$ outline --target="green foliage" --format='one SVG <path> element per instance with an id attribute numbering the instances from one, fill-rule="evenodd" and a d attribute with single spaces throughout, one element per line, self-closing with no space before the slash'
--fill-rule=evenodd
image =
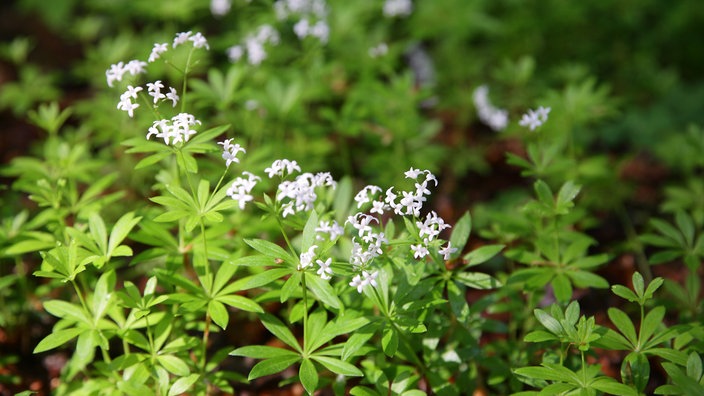
<path id="1" fill-rule="evenodd" d="M 330 1 L 293 11 L 294 3 L 230 1 L 227 12 L 208 1 L 96 2 L 21 0 L 2 10 L 41 34 L 17 37 L 0 46 L 3 64 L 0 106 L 7 118 L 1 174 L 6 180 L 0 200 L 0 347 L 19 345 L 0 360 L 0 381 L 20 393 L 30 384 L 12 371 L 32 352 L 46 362 L 63 355 L 68 362 L 46 379 L 55 394 L 208 395 L 264 392 L 298 383 L 307 394 L 363 395 L 558 394 L 702 394 L 704 384 L 701 282 L 704 215 L 702 172 L 701 82 L 696 81 L 701 55 L 686 38 L 697 37 L 703 6 L 692 0 L 672 5 L 647 0 L 636 7 L 608 2 L 415 1 L 409 11 L 390 15 L 390 2 Z M 632 261 L 636 268 L 629 286 L 612 284 Z M 599 367 L 606 355 L 619 357 L 612 367 Z"/>

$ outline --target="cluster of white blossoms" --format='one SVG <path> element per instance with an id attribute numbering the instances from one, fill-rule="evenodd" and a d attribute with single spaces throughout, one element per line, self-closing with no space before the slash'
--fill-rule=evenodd
<path id="1" fill-rule="evenodd" d="M 140 74 L 146 73 L 146 69 L 147 63 L 142 61 L 136 60 L 131 60 L 126 64 L 119 62 L 110 66 L 110 67 L 106 72 L 107 85 L 112 88 L 115 81 L 122 81 L 123 76 L 127 73 L 129 73 L 134 76 Z"/>
<path id="2" fill-rule="evenodd" d="M 227 139 L 221 142 L 218 142 L 218 144 L 223 146 L 223 150 L 222 157 L 226 162 L 226 168 L 230 166 L 232 162 L 239 163 L 239 160 L 236 155 L 240 152 L 246 153 L 246 151 L 239 143 L 232 144 L 232 139 Z"/>
<path id="3" fill-rule="evenodd" d="M 211 0 L 210 4 L 210 8 L 211 12 L 214 16 L 219 17 L 226 15 L 230 11 L 231 5 L 231 0 Z"/>
<path id="4" fill-rule="evenodd" d="M 170 145 L 187 142 L 191 136 L 197 133 L 197 131 L 191 128 L 202 123 L 189 113 L 180 113 L 169 120 L 165 119 L 154 121 L 146 137 L 148 140 L 152 136 L 163 139 L 165 144 Z"/>
<path id="5" fill-rule="evenodd" d="M 329 172 L 320 172 L 315 174 L 309 173 L 304 173 L 298 176 L 292 181 L 287 180 L 283 181 L 279 184 L 276 200 L 282 204 L 282 215 L 285 219 L 288 215 L 293 215 L 299 212 L 312 210 L 317 199 L 316 188 L 325 186 L 335 189 L 336 183 Z"/>
<path id="6" fill-rule="evenodd" d="M 371 58 L 378 58 L 383 56 L 387 54 L 388 52 L 388 45 L 384 42 L 383 42 L 373 47 L 369 48 L 368 53 Z"/>
<path id="7" fill-rule="evenodd" d="M 383 15 L 389 18 L 396 17 L 407 17 L 412 13 L 413 7 L 411 0 L 386 0 L 383 6 Z"/>
<path id="8" fill-rule="evenodd" d="M 122 61 L 112 65 L 106 72 L 107 83 L 109 87 L 113 86 L 114 82 L 118 81 L 122 81 L 124 74 L 129 73 L 134 76 L 139 74 L 146 73 L 147 62 L 136 60 L 132 60 L 125 64 Z M 161 80 L 146 84 L 148 96 L 152 96 L 154 107 L 161 101 L 171 101 L 172 107 L 176 106 L 180 99 L 176 89 L 172 87 L 168 87 L 168 92 L 161 92 L 165 87 Z M 127 90 L 120 96 L 120 100 L 117 105 L 117 109 L 127 112 L 129 117 L 134 117 L 134 110 L 141 105 L 133 101 L 138 99 L 139 92 L 143 91 L 143 87 L 128 85 Z M 177 33 L 172 44 L 172 49 L 191 41 L 194 48 L 202 48 L 209 49 L 207 41 L 201 33 L 188 31 Z M 160 58 L 162 54 L 168 51 L 168 43 L 155 43 L 148 58 L 149 64 Z M 158 122 L 160 127 L 168 124 L 169 120 L 162 120 Z M 167 135 L 171 132 L 160 131 L 157 136 Z M 151 130 L 157 126 L 153 125 L 148 136 L 158 133 Z"/>
<path id="9" fill-rule="evenodd" d="M 550 106 L 546 108 L 542 106 L 535 110 L 529 109 L 527 113 L 523 115 L 521 120 L 519 122 L 520 126 L 528 127 L 532 131 L 541 126 L 548 119 L 548 115 L 551 109 Z"/>
<path id="10" fill-rule="evenodd" d="M 279 34 L 271 25 L 266 24 L 259 27 L 256 32 L 245 37 L 244 43 L 232 46 L 226 50 L 229 60 L 234 63 L 237 62 L 246 55 L 248 62 L 252 65 L 259 65 L 267 56 L 265 45 L 268 44 L 277 45 L 280 39 Z"/>
<path id="11" fill-rule="evenodd" d="M 495 131 L 500 131 L 506 128 L 509 122 L 508 111 L 503 109 L 497 108 L 493 106 L 489 98 L 489 89 L 485 84 L 475 89 L 473 96 L 473 101 L 480 120 L 481 121 Z"/>
<path id="12" fill-rule="evenodd" d="M 449 242 L 444 246 L 436 242 L 442 230 L 451 227 L 433 211 L 427 214 L 424 220 L 419 220 L 421 210 L 430 193 L 429 187 L 437 185 L 437 179 L 430 171 L 411 168 L 405 172 L 405 177 L 414 180 L 414 189 L 409 191 L 402 191 L 397 194 L 392 187 L 384 192 L 382 188 L 373 185 L 369 185 L 361 189 L 354 198 L 358 208 L 367 208 L 369 213 L 360 212 L 348 217 L 346 224 L 351 225 L 354 235 L 352 239 L 352 248 L 349 261 L 357 275 L 353 279 L 350 285 L 356 288 L 360 294 L 366 285 L 376 286 L 378 271 L 373 269 L 373 260 L 383 254 L 384 246 L 389 244 L 385 234 L 376 228 L 381 228 L 381 216 L 387 211 L 393 211 L 395 215 L 410 216 L 416 219 L 416 224 L 418 231 L 417 239 L 422 242 L 410 245 L 410 251 L 415 259 L 421 259 L 430 254 L 431 247 L 435 246 L 445 260 L 449 260 L 451 255 L 457 251 Z"/>
<path id="13" fill-rule="evenodd" d="M 238 202 L 238 206 L 240 210 L 244 209 L 247 202 L 254 201 L 251 192 L 261 178 L 249 172 L 243 171 L 241 177 L 236 178 L 226 192 L 229 197 Z"/>
<path id="14" fill-rule="evenodd" d="M 293 31 L 300 40 L 310 37 L 316 38 L 323 44 L 328 42 L 330 30 L 326 20 L 328 12 L 326 4 L 324 0 L 278 0 L 274 5 L 276 15 L 279 20 L 283 20 L 291 18 L 297 18 L 298 20 L 293 27 Z"/>

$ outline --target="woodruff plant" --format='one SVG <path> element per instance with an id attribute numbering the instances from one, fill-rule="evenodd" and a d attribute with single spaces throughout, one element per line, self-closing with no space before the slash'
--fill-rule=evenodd
<path id="1" fill-rule="evenodd" d="M 76 349 L 65 371 L 59 393 L 90 392 L 157 394 L 232 392 L 231 381 L 249 381 L 298 365 L 297 378 L 309 394 L 326 385 L 343 390 L 348 377 L 364 377 L 351 385 L 352 394 L 373 394 L 391 388 L 400 393 L 422 386 L 428 389 L 446 389 L 451 378 L 467 371 L 465 355 L 474 344 L 457 335 L 470 330 L 470 314 L 464 294 L 467 288 L 496 288 L 500 283 L 488 275 L 464 270 L 485 261 L 500 251 L 501 246 L 486 246 L 459 258 L 470 232 L 470 217 L 462 217 L 448 241 L 440 236 L 450 225 L 424 205 L 439 182 L 430 171 L 411 168 L 405 174 L 410 188 L 367 186 L 354 196 L 355 208 L 351 207 L 352 184 L 347 180 L 337 183 L 329 173 L 302 173 L 298 162 L 280 158 L 263 171 L 275 185 L 274 194 L 255 198 L 265 176 L 246 170 L 232 180 L 229 175 L 245 149 L 231 138 L 216 142 L 229 126 L 199 131 L 203 123 L 186 110 L 188 72 L 197 51 L 208 49 L 206 39 L 198 33 L 179 33 L 171 46 L 156 43 L 148 61 L 168 60 L 169 51 L 190 44 L 185 66 L 172 65 L 183 72 L 182 90 L 169 89 L 159 80 L 142 86 L 122 79 L 145 75 L 148 63 L 137 60 L 113 65 L 106 73 L 108 85 L 128 84 L 116 107 L 138 121 L 137 113 L 147 107 L 156 118 L 145 134 L 126 140 L 127 152 L 141 156 L 134 169 L 162 166 L 155 187 L 159 194 L 149 198 L 154 204 L 123 215 L 111 228 L 97 211 L 79 217 L 77 223 L 61 231 L 58 246 L 43 254 L 42 268 L 34 274 L 72 284 L 73 298 L 45 300 L 45 310 L 60 319 L 53 332 L 35 347 L 36 354 L 76 342 Z M 212 351 L 212 335 L 232 325 L 232 309 L 256 314 L 263 326 L 289 348 L 249 345 Z M 279 232 L 271 239 L 245 238 L 242 243 L 233 242 L 225 219 L 234 217 L 253 218 L 247 212 L 253 202 Z M 153 274 L 142 287 L 123 277 L 126 262 L 118 260 L 136 253 L 124 242 L 127 237 L 146 246 L 132 259 L 131 264 L 151 267 Z M 260 359 L 246 379 L 219 366 L 227 354 Z M 219 144 L 224 167 L 213 189 L 204 163 Z M 281 317 L 264 309 L 272 300 L 286 305 Z M 452 340 L 438 356 L 438 341 L 447 336 Z M 458 318 L 453 324 L 437 320 L 438 315 Z M 423 334 L 432 332 L 430 345 Z M 373 345 L 381 345 L 378 356 Z"/>

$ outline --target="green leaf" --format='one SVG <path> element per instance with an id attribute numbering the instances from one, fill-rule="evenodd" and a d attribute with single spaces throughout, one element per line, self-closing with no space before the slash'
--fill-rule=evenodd
<path id="1" fill-rule="evenodd" d="M 93 323 L 90 317 L 81 306 L 61 300 L 50 300 L 43 303 L 44 309 L 51 314 L 59 318 L 71 320 L 75 322 L 87 324 L 89 326 Z"/>
<path id="2" fill-rule="evenodd" d="M 39 342 L 33 351 L 34 354 L 39 353 L 62 346 L 80 334 L 88 330 L 84 328 L 70 328 L 68 329 L 58 330 L 54 331 Z"/>
<path id="3" fill-rule="evenodd" d="M 95 212 L 90 214 L 89 221 L 89 226 L 91 235 L 93 239 L 97 245 L 101 253 L 106 254 L 108 253 L 107 244 L 108 238 L 105 224 L 103 220 L 97 212 Z"/>
<path id="4" fill-rule="evenodd" d="M 606 279 L 598 275 L 591 272 L 585 271 L 569 271 L 565 273 L 576 287 L 585 288 L 608 288 L 609 284 Z"/>
<path id="5" fill-rule="evenodd" d="M 454 279 L 458 281 L 471 288 L 483 290 L 488 289 L 492 289 L 501 286 L 501 284 L 498 280 L 487 274 L 476 272 L 459 272 L 455 274 Z"/>
<path id="6" fill-rule="evenodd" d="M 200 378 L 199 374 L 192 374 L 187 377 L 179 378 L 181 379 L 176 380 L 169 390 L 167 396 L 175 396 L 180 395 L 187 392 L 196 381 Z"/>
<path id="7" fill-rule="evenodd" d="M 112 300 L 113 292 L 115 289 L 116 275 L 113 269 L 102 274 L 96 284 L 94 293 L 92 299 L 92 303 L 93 319 L 95 322 L 104 315 L 105 311 Z"/>
<path id="8" fill-rule="evenodd" d="M 337 309 L 341 308 L 341 303 L 337 295 L 337 294 L 327 281 L 322 279 L 316 275 L 309 274 L 306 277 L 306 284 L 309 290 L 322 302 L 330 307 Z"/>
<path id="9" fill-rule="evenodd" d="M 246 297 L 232 294 L 228 295 L 217 296 L 216 299 L 218 301 L 233 307 L 244 311 L 262 313 L 264 311 L 259 304 L 252 300 Z"/>
<path id="10" fill-rule="evenodd" d="M 620 285 L 613 285 L 611 288 L 612 292 L 616 295 L 625 299 L 631 302 L 635 302 L 639 301 L 639 299 L 634 292 L 630 289 L 624 286 Z"/>
<path id="11" fill-rule="evenodd" d="M 548 332 L 541 330 L 537 330 L 529 333 L 524 337 L 524 342 L 536 342 L 555 341 L 559 341 L 559 338 L 552 334 Z"/>
<path id="12" fill-rule="evenodd" d="M 567 181 L 561 188 L 558 193 L 556 203 L 556 214 L 564 214 L 568 213 L 568 209 L 574 206 L 573 202 L 580 190 L 581 186 L 575 184 L 571 181 Z"/>
<path id="13" fill-rule="evenodd" d="M 608 377 L 599 377 L 591 381 L 589 385 L 590 387 L 605 393 L 614 395 L 625 396 L 638 396 L 639 392 L 634 389 L 633 388 L 618 382 L 612 378 Z"/>
<path id="14" fill-rule="evenodd" d="M 186 362 L 180 358 L 176 356 L 172 355 L 157 355 L 156 358 L 160 365 L 165 369 L 171 373 L 181 377 L 189 375 L 190 371 L 188 366 Z"/>
<path id="15" fill-rule="evenodd" d="M 173 153 L 170 151 L 162 151 L 148 156 L 143 158 L 135 165 L 134 169 L 137 170 L 147 167 L 159 162 L 164 159 L 170 156 Z"/>
<path id="16" fill-rule="evenodd" d="M 465 246 L 467 242 L 471 232 L 471 227 L 472 225 L 471 216 L 468 210 L 463 215 L 456 223 L 453 228 L 450 240 L 451 245 L 455 248 L 457 248 L 457 252 L 452 254 L 451 258 L 455 258 L 461 253 Z"/>
<path id="17" fill-rule="evenodd" d="M 382 332 L 382 348 L 384 353 L 389 357 L 393 357 L 397 351 L 399 342 L 399 337 L 394 328 L 390 326 L 385 326 Z"/>
<path id="18" fill-rule="evenodd" d="M 336 374 L 347 376 L 363 376 L 363 372 L 353 365 L 344 361 L 330 357 L 326 356 L 318 355 L 314 355 L 310 357 L 316 361 L 323 365 L 327 369 Z"/>
<path id="19" fill-rule="evenodd" d="M 702 360 L 696 351 L 692 351 L 688 357 L 686 368 L 686 372 L 687 376 L 692 378 L 701 380 L 702 376 L 703 367 L 702 366 Z"/>
<path id="20" fill-rule="evenodd" d="M 277 357 L 298 357 L 299 355 L 292 351 L 276 347 L 255 345 L 251 345 L 238 348 L 228 354 L 232 356 L 241 356 L 259 359 L 267 359 Z"/>
<path id="21" fill-rule="evenodd" d="M 224 330 L 229 322 L 229 316 L 228 312 L 223 303 L 217 300 L 211 300 L 208 304 L 207 312 L 211 317 L 214 323 L 216 324 Z"/>
<path id="22" fill-rule="evenodd" d="M 279 356 L 264 360 L 258 363 L 253 367 L 248 376 L 248 380 L 252 380 L 260 377 L 277 373 L 282 371 L 301 360 L 301 356 Z"/>
<path id="23" fill-rule="evenodd" d="M 468 253 L 463 257 L 467 262 L 467 266 L 473 266 L 484 263 L 492 258 L 502 250 L 506 246 L 498 244 L 496 245 L 488 245 L 482 246 Z"/>
<path id="24" fill-rule="evenodd" d="M 299 378 L 303 386 L 308 393 L 308 394 L 312 395 L 317 387 L 318 383 L 318 375 L 314 365 L 310 359 L 303 359 L 300 366 L 299 371 Z"/>
<path id="25" fill-rule="evenodd" d="M 621 365 L 621 377 L 623 382 L 633 384 L 641 392 L 643 392 L 647 384 L 650 377 L 650 365 L 647 358 L 643 353 L 635 352 L 630 352 L 624 359 Z"/>
<path id="26" fill-rule="evenodd" d="M 240 279 L 232 283 L 226 290 L 228 291 L 232 290 L 234 291 L 247 290 L 264 286 L 293 272 L 290 268 L 272 268 L 257 274 Z M 271 259 L 265 256 L 260 257 L 266 257 L 267 261 Z"/>
<path id="27" fill-rule="evenodd" d="M 281 288 L 280 295 L 280 302 L 282 303 L 286 301 L 293 295 L 301 289 L 302 272 L 298 271 L 294 271 L 288 279 L 286 280 Z"/>
<path id="28" fill-rule="evenodd" d="M 549 208 L 553 208 L 554 204 L 552 192 L 549 186 L 545 182 L 541 180 L 537 180 L 534 184 L 534 189 L 540 203 L 544 205 Z"/>
<path id="29" fill-rule="evenodd" d="M 695 226 L 694 222 L 690 216 L 686 213 L 682 211 L 677 211 L 675 215 L 675 221 L 685 240 L 686 246 L 694 246 L 695 230 Z"/>
<path id="30" fill-rule="evenodd" d="M 363 328 L 358 331 L 355 331 L 345 343 L 341 355 L 342 360 L 347 360 L 364 346 L 367 342 L 375 333 L 378 328 L 376 324 L 371 324 Z"/>
<path id="31" fill-rule="evenodd" d="M 117 221 L 110 234 L 108 245 L 108 255 L 112 255 L 112 253 L 118 246 L 127 236 L 134 226 L 138 224 L 142 217 L 134 217 L 134 214 L 130 212 L 124 215 Z"/>
<path id="32" fill-rule="evenodd" d="M 272 315 L 266 313 L 262 314 L 258 314 L 263 325 L 274 335 L 280 340 L 294 349 L 300 353 L 302 353 L 301 348 L 296 338 L 290 330 L 278 319 Z"/>
<path id="33" fill-rule="evenodd" d="M 648 340 L 662 323 L 666 312 L 665 306 L 658 306 L 649 311 L 645 316 L 641 325 L 640 334 L 640 339 L 644 341 Z"/>
<path id="34" fill-rule="evenodd" d="M 540 323 L 549 331 L 559 337 L 563 335 L 564 333 L 563 329 L 558 320 L 553 317 L 546 312 L 540 309 L 535 309 L 534 314 Z"/>
<path id="35" fill-rule="evenodd" d="M 626 337 L 634 348 L 638 343 L 638 339 L 635 328 L 631 320 L 624 312 L 617 308 L 612 307 L 608 309 L 607 313 L 609 317 L 612 322 L 622 334 Z"/>
<path id="36" fill-rule="evenodd" d="M 634 272 L 632 276 L 633 289 L 635 293 L 639 298 L 640 299 L 643 297 L 645 288 L 644 284 L 644 280 L 642 276 L 639 272 Z"/>
<path id="37" fill-rule="evenodd" d="M 271 242 L 265 240 L 259 239 L 245 239 L 245 243 L 257 251 L 265 255 L 274 259 L 281 259 L 291 264 L 295 264 L 296 260 L 287 252 L 279 246 Z"/>
<path id="38" fill-rule="evenodd" d="M 572 286 L 570 282 L 568 277 L 561 273 L 560 273 L 555 276 L 551 282 L 553 288 L 554 294 L 557 300 L 564 303 L 569 301 L 571 299 L 573 292 Z"/>
<path id="39" fill-rule="evenodd" d="M 315 244 L 316 236 L 316 232 L 315 230 L 319 225 L 318 215 L 315 210 L 310 210 L 309 217 L 304 227 L 303 232 L 301 236 L 301 251 L 304 252 L 308 251 L 310 247 Z"/>

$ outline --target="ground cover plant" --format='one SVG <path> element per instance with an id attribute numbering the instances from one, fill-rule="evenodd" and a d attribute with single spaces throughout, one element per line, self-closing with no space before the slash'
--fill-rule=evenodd
<path id="1" fill-rule="evenodd" d="M 490 395 L 692 395 L 704 393 L 702 274 L 704 212 L 701 176 L 704 154 L 702 59 L 694 44 L 704 10 L 700 2 L 619 4 L 603 2 L 442 0 L 432 1 L 241 0 L 124 2 L 19 0 L 2 5 L 0 104 L 3 113 L 0 228 L 0 389 L 3 394 L 215 395 L 219 394 Z"/>

